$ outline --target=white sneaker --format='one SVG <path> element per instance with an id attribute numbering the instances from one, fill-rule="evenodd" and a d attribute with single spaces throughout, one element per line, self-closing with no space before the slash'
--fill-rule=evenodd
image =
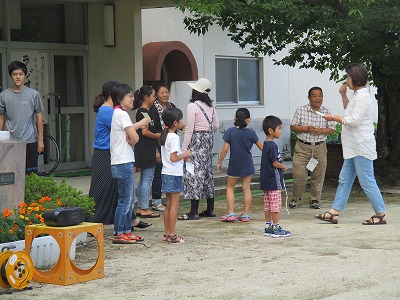
<path id="1" fill-rule="evenodd" d="M 153 205 L 152 208 L 153 210 L 163 212 L 165 211 L 165 206 L 163 204 L 159 204 L 157 205 Z"/>

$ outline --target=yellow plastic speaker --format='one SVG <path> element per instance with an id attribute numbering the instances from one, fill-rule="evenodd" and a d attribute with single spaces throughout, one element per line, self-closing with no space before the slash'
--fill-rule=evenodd
<path id="1" fill-rule="evenodd" d="M 17 289 L 24 289 L 29 284 L 33 277 L 34 273 L 34 266 L 31 258 L 26 252 L 22 251 L 14 251 L 8 250 L 0 253 L 0 286 L 7 289 L 11 287 Z"/>

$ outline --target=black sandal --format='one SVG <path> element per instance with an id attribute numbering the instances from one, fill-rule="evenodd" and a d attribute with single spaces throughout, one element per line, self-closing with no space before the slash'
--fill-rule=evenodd
<path id="1" fill-rule="evenodd" d="M 292 201 L 289 203 L 289 208 L 293 208 L 297 207 L 297 201 L 293 199 L 294 200 L 290 200 Z"/>
<path id="2" fill-rule="evenodd" d="M 210 211 L 205 210 L 199 213 L 199 217 L 216 217 L 216 213 L 215 215 L 214 211 L 208 212 Z"/>
<path id="3" fill-rule="evenodd" d="M 371 218 L 367 220 L 366 220 L 361 224 L 366 225 L 382 225 L 386 224 L 386 220 L 383 220 L 383 219 L 385 216 L 385 214 L 381 216 L 375 215 L 371 216 Z M 379 221 L 377 222 L 376 223 L 374 219 L 378 219 Z"/>
<path id="4" fill-rule="evenodd" d="M 338 222 L 338 220 L 332 218 L 337 217 L 340 215 L 338 214 L 333 214 L 328 211 L 321 214 L 319 214 L 314 217 L 316 218 L 323 221 L 329 222 L 333 224 L 337 224 Z M 326 216 L 326 214 L 329 214 L 330 216 L 328 219 Z"/>
<path id="5" fill-rule="evenodd" d="M 140 228 L 141 229 L 146 228 L 152 225 L 152 223 L 145 222 L 141 220 L 140 219 L 137 225 L 132 225 L 132 231 L 134 231 L 135 226 L 136 228 Z"/>
<path id="6" fill-rule="evenodd" d="M 313 200 L 309 202 L 309 207 L 315 209 L 320 209 L 320 204 L 318 200 Z"/>
<path id="7" fill-rule="evenodd" d="M 199 219 L 199 215 L 195 214 L 197 215 L 193 215 L 189 213 L 183 215 L 179 217 L 178 216 L 178 220 L 197 220 Z"/>

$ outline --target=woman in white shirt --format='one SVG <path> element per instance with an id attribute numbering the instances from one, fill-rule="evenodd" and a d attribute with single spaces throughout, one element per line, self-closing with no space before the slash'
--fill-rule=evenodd
<path id="1" fill-rule="evenodd" d="M 373 207 L 375 214 L 363 222 L 364 225 L 377 225 L 386 224 L 384 201 L 374 176 L 373 160 L 377 158 L 373 121 L 373 102 L 371 98 L 367 86 L 368 76 L 368 72 L 363 64 L 351 64 L 346 68 L 347 78 L 346 82 L 349 89 L 354 91 L 353 97 L 350 101 L 346 94 L 347 89 L 345 84 L 339 90 L 341 96 L 345 112 L 343 117 L 330 114 L 324 116 L 325 120 L 338 122 L 343 125 L 341 136 L 343 151 L 344 162 L 339 177 L 339 183 L 332 207 L 328 212 L 314 216 L 318 219 L 336 224 L 338 221 L 339 212 L 344 210 L 349 198 L 352 186 L 356 176 Z"/>
<path id="2" fill-rule="evenodd" d="M 111 167 L 112 177 L 116 179 L 118 184 L 118 202 L 115 213 L 114 222 L 114 237 L 112 241 L 115 244 L 132 244 L 144 240 L 140 237 L 135 235 L 131 232 L 132 210 L 135 195 L 134 190 L 135 179 L 134 178 L 134 164 L 135 158 L 132 146 L 138 142 L 139 138 L 136 130 L 149 123 L 149 118 L 144 118 L 139 122 L 133 124 L 127 111 L 133 109 L 133 92 L 132 88 L 125 84 L 118 84 L 112 90 L 111 95 L 114 107 L 114 112 L 111 123 L 110 141 L 111 163 Z"/>

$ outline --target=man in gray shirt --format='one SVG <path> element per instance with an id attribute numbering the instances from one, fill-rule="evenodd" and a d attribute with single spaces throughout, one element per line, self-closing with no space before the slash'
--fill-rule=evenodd
<path id="1" fill-rule="evenodd" d="M 38 154 L 44 151 L 43 135 L 43 120 L 42 115 L 43 107 L 39 93 L 35 90 L 25 86 L 24 81 L 27 75 L 27 66 L 22 62 L 18 61 L 14 61 L 9 64 L 8 69 L 9 74 L 12 78 L 13 86 L 0 93 L 0 130 L 6 130 L 10 131 L 11 140 L 19 140 L 27 142 L 26 155 L 26 174 L 37 172 Z"/>

